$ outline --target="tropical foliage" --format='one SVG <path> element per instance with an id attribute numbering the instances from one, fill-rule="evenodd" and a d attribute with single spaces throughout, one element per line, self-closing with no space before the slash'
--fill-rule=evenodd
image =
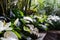
<path id="1" fill-rule="evenodd" d="M 59 0 L 0 0 L 0 9 L 1 7 L 0 11 L 1 15 L 0 13 L 0 39 L 3 40 L 27 40 L 31 39 L 29 40 L 33 39 L 34 40 L 38 37 L 39 37 L 39 32 L 42 31 L 55 30 L 59 30 L 60 29 L 59 25 L 60 27 L 60 13 L 59 15 L 60 11 L 60 7 L 59 3 L 60 5 Z"/>

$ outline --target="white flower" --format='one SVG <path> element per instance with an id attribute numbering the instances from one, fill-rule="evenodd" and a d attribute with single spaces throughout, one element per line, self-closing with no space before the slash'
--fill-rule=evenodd
<path id="1" fill-rule="evenodd" d="M 30 21 L 33 22 L 33 19 L 29 17 L 23 17 L 24 20 L 26 20 L 26 22 L 30 23 Z"/>
<path id="2" fill-rule="evenodd" d="M 14 23 L 15 26 L 18 26 L 22 23 L 19 22 L 19 18 L 17 18 Z"/>
<path id="3" fill-rule="evenodd" d="M 60 17 L 58 16 L 52 15 L 54 16 L 51 15 L 49 16 L 48 16 L 47 20 L 52 20 L 56 22 L 56 21 L 60 21 Z"/>
<path id="4" fill-rule="evenodd" d="M 11 22 L 4 24 L 1 20 L 0 23 L 0 32 L 4 31 L 5 30 L 11 30 L 13 29 L 9 27 L 11 24 Z"/>
<path id="5" fill-rule="evenodd" d="M 1 40 L 16 40 L 18 39 L 12 38 L 1 38 Z"/>
<path id="6" fill-rule="evenodd" d="M 15 33 L 12 32 L 12 31 L 8 31 L 4 33 L 4 37 L 1 37 L 0 39 L 3 40 L 18 40 L 18 38 Z"/>

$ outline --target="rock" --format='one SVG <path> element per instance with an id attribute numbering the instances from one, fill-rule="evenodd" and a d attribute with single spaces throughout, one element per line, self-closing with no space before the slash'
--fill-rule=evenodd
<path id="1" fill-rule="evenodd" d="M 49 31 L 46 35 L 43 40 L 60 40 L 60 31 Z"/>

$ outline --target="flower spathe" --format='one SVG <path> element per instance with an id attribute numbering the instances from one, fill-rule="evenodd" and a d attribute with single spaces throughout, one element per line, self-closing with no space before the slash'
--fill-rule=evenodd
<path id="1" fill-rule="evenodd" d="M 16 26 L 22 25 L 21 24 L 19 20 L 19 18 L 17 18 L 14 23 L 15 27 Z"/>
<path id="2" fill-rule="evenodd" d="M 18 40 L 18 37 L 15 35 L 16 34 L 11 31 L 7 31 L 4 33 L 4 37 L 1 37 L 0 39 L 3 40 Z"/>
<path id="3" fill-rule="evenodd" d="M 11 22 L 7 23 L 5 23 L 1 21 L 0 22 L 0 32 L 1 32 L 5 30 L 12 30 L 12 28 L 8 26 L 12 25 L 11 24 Z"/>
<path id="4" fill-rule="evenodd" d="M 60 21 L 60 17 L 55 15 L 51 15 L 47 17 L 49 18 L 46 20 L 51 20 L 56 21 L 54 22 Z"/>
<path id="5" fill-rule="evenodd" d="M 29 21 L 33 22 L 33 19 L 32 18 L 27 16 L 28 17 L 23 17 L 24 21 L 25 19 L 27 23 L 28 22 L 29 24 Z"/>
<path id="6" fill-rule="evenodd" d="M 15 40 L 17 39 L 11 38 L 1 38 L 1 40 Z"/>

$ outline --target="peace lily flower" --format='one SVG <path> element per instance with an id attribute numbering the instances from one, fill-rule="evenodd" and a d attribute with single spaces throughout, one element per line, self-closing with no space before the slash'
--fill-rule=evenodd
<path id="1" fill-rule="evenodd" d="M 19 26 L 21 24 L 19 20 L 19 18 L 17 18 L 14 23 L 15 26 Z"/>
<path id="2" fill-rule="evenodd" d="M 47 20 L 51 20 L 56 21 L 54 22 L 60 21 L 60 17 L 55 15 L 49 15 L 47 19 Z"/>
<path id="3" fill-rule="evenodd" d="M 0 32 L 4 31 L 5 30 L 12 30 L 12 28 L 8 26 L 12 25 L 11 24 L 11 22 L 7 23 L 0 21 Z"/>
<path id="4" fill-rule="evenodd" d="M 4 33 L 4 37 L 1 37 L 0 39 L 3 40 L 18 40 L 18 38 L 15 33 L 14 33 L 11 31 L 7 31 Z"/>
<path id="5" fill-rule="evenodd" d="M 29 17 L 23 17 L 24 20 L 28 23 L 33 22 L 33 19 Z"/>

